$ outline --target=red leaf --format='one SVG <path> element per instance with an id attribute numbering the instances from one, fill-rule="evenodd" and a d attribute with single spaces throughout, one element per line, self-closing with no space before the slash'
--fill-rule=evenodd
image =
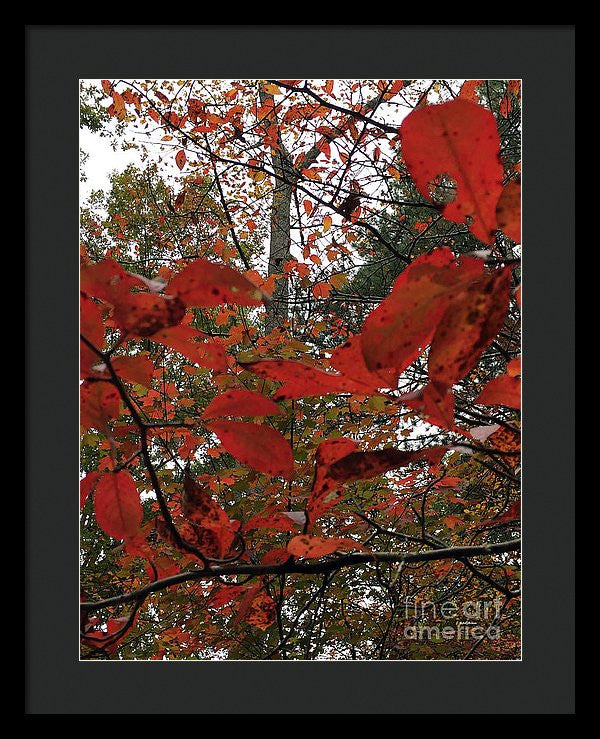
<path id="1" fill-rule="evenodd" d="M 510 295 L 512 267 L 508 267 L 490 274 L 486 274 L 463 289 L 454 297 L 437 327 L 431 344 L 428 361 L 429 376 L 432 381 L 437 381 L 449 387 L 466 375 L 475 364 L 487 346 L 491 343 L 503 326 L 508 310 Z"/>
<path id="2" fill-rule="evenodd" d="M 232 389 L 214 398 L 202 414 L 202 418 L 214 418 L 228 416 L 266 416 L 282 414 L 282 409 L 272 401 L 258 393 L 243 389 Z"/>
<path id="3" fill-rule="evenodd" d="M 521 243 L 521 186 L 519 182 L 511 180 L 504 186 L 496 208 L 497 224 L 497 228 L 502 231 L 511 239 L 517 243 Z"/>
<path id="4" fill-rule="evenodd" d="M 98 523 L 105 533 L 116 539 L 124 539 L 132 537 L 137 533 L 141 526 L 143 514 L 138 491 L 134 481 L 129 472 L 123 470 L 116 473 L 108 473 L 102 476 L 96 487 L 94 498 L 96 517 Z"/>
<path id="5" fill-rule="evenodd" d="M 506 375 L 502 375 L 491 380 L 486 386 L 476 400 L 477 403 L 485 405 L 501 405 L 513 408 L 520 409 L 521 405 L 521 381 L 519 377 Z"/>
<path id="6" fill-rule="evenodd" d="M 177 295 L 187 306 L 212 306 L 224 304 L 234 304 L 248 306 L 256 306 L 268 301 L 269 297 L 255 285 L 240 273 L 224 264 L 216 263 L 203 259 L 198 259 L 191 263 L 172 279 L 168 287 L 169 294 Z"/>
<path id="7" fill-rule="evenodd" d="M 427 421 L 432 424 L 446 429 L 455 430 L 454 417 L 454 397 L 452 392 L 443 384 L 432 382 L 424 387 L 419 397 L 414 400 L 399 399 L 407 406 L 422 413 Z"/>
<path id="8" fill-rule="evenodd" d="M 120 299 L 124 298 L 134 287 L 142 287 L 143 283 L 141 279 L 127 272 L 115 261 L 108 259 L 94 264 L 82 266 L 80 274 L 80 290 L 88 296 L 92 296 L 113 304 Z"/>
<path id="9" fill-rule="evenodd" d="M 90 494 L 94 489 L 100 477 L 100 473 L 96 472 L 92 472 L 85 476 L 80 482 L 80 510 L 81 510 Z"/>
<path id="10" fill-rule="evenodd" d="M 287 549 L 289 553 L 297 557 L 310 558 L 316 558 L 331 554 L 339 550 L 346 551 L 357 549 L 363 551 L 370 551 L 367 547 L 349 538 L 328 538 L 305 535 L 300 535 L 292 538 L 288 544 Z"/>
<path id="11" fill-rule="evenodd" d="M 430 465 L 437 466 L 448 449 L 445 445 L 430 448 L 410 451 L 403 451 L 392 448 L 388 448 L 369 452 L 353 452 L 333 463 L 330 467 L 328 473 L 332 480 L 339 482 L 367 479 L 378 476 L 388 471 L 417 462 L 426 462 Z"/>
<path id="12" fill-rule="evenodd" d="M 99 308 L 90 298 L 83 294 L 80 294 L 80 333 L 98 349 L 101 351 L 104 349 L 104 328 Z M 92 366 L 98 363 L 99 359 L 98 355 L 96 354 L 82 342 L 80 342 L 80 368 L 81 376 L 84 377 L 89 374 Z"/>
<path id="13" fill-rule="evenodd" d="M 289 443 L 281 433 L 268 426 L 236 421 L 214 421 L 206 427 L 218 436 L 224 448 L 234 457 L 247 466 L 272 476 L 280 476 L 290 480 L 293 475 L 293 455 Z"/>
<path id="14" fill-rule="evenodd" d="M 128 382 L 141 385 L 145 387 L 150 387 L 154 370 L 154 366 L 148 357 L 140 355 L 134 356 L 117 356 L 112 359 L 112 366 L 117 374 Z"/>
<path id="15" fill-rule="evenodd" d="M 362 350 L 360 334 L 348 339 L 345 343 L 333 351 L 330 358 L 330 365 L 344 376 L 371 389 L 380 388 L 397 388 L 398 373 L 393 369 L 385 369 L 378 371 L 372 371 L 367 368 Z"/>
<path id="16" fill-rule="evenodd" d="M 483 273 L 483 260 L 465 257 L 457 264 L 451 251 L 444 247 L 420 257 L 406 267 L 395 282 L 390 295 L 367 317 L 360 338 L 363 354 L 367 368 L 372 371 L 393 367 L 398 375 L 418 357 L 433 336 L 437 322 L 441 319 L 451 300 L 456 296 L 459 286 L 469 284 Z"/>
<path id="17" fill-rule="evenodd" d="M 106 430 L 107 422 L 118 417 L 120 409 L 120 396 L 113 384 L 103 381 L 85 382 L 80 387 L 80 423 L 85 429 L 95 428 L 99 430 Z"/>
<path id="18" fill-rule="evenodd" d="M 329 474 L 329 469 L 332 464 L 358 449 L 358 444 L 354 440 L 343 438 L 335 438 L 321 442 L 317 450 L 315 459 L 316 467 L 315 476 L 307 503 L 306 512 L 311 525 L 325 512 L 338 502 L 342 494 L 339 490 L 341 486 L 339 482 L 332 479 Z"/>
<path id="19" fill-rule="evenodd" d="M 290 532 L 295 530 L 299 523 L 295 522 L 283 512 L 279 511 L 271 512 L 267 511 L 255 516 L 248 520 L 244 526 L 244 531 L 248 531 L 265 528 L 272 529 L 279 531 Z"/>
<path id="20" fill-rule="evenodd" d="M 444 206 L 443 217 L 458 223 L 465 223 L 472 218 L 469 228 L 478 239 L 489 244 L 493 243 L 496 227 L 496 206 L 502 190 L 503 169 L 499 159 L 500 142 L 493 114 L 488 110 L 464 99 L 459 98 L 437 105 L 429 105 L 416 109 L 407 116 L 401 126 L 402 150 L 407 167 L 420 193 L 430 199 L 430 185 L 439 175 L 448 175 L 456 183 L 457 195 L 454 201 Z"/>
<path id="21" fill-rule="evenodd" d="M 338 374 L 328 373 L 314 366 L 291 360 L 276 359 L 278 360 L 265 360 L 254 362 L 239 362 L 240 366 L 247 370 L 264 378 L 285 383 L 276 392 L 273 397 L 275 401 L 296 399 L 314 395 L 324 395 L 334 393 L 345 393 L 368 394 L 373 391 L 373 387 L 369 387 Z"/>
<path id="22" fill-rule="evenodd" d="M 186 305 L 178 297 L 165 296 L 154 293 L 138 292 L 126 295 L 115 302 L 114 313 L 115 322 L 125 332 L 135 336 L 146 337 L 151 336 L 161 329 L 179 324 L 186 312 Z"/>
<path id="23" fill-rule="evenodd" d="M 161 329 L 152 335 L 152 340 L 170 348 L 186 357 L 190 362 L 221 372 L 227 369 L 226 355 L 223 346 L 203 333 L 189 326 L 178 325 L 174 327 Z"/>
<path id="24" fill-rule="evenodd" d="M 186 154 L 184 150 L 181 150 L 177 152 L 175 159 L 177 165 L 180 170 L 182 170 L 186 163 Z"/>
<path id="25" fill-rule="evenodd" d="M 227 514 L 212 497 L 208 489 L 202 487 L 187 473 L 184 477 L 184 489 L 182 497 L 182 514 L 195 525 L 197 531 L 198 527 L 212 531 L 216 536 L 219 547 L 219 558 L 224 558 L 230 549 L 236 533 L 236 527 L 230 520 Z"/>

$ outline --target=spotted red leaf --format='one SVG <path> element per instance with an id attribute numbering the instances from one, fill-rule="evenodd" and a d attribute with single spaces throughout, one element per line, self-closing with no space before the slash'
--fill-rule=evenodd
<path id="1" fill-rule="evenodd" d="M 223 421 L 219 420 L 208 424 L 207 428 L 218 436 L 224 448 L 235 458 L 247 466 L 272 476 L 280 476 L 290 480 L 293 475 L 293 455 L 289 443 L 281 433 L 269 426 L 237 421 Z"/>
<path id="2" fill-rule="evenodd" d="M 272 401 L 258 393 L 243 389 L 231 389 L 215 397 L 209 404 L 201 416 L 206 419 L 230 416 L 266 416 L 282 414 L 282 409 Z"/>
<path id="3" fill-rule="evenodd" d="M 360 338 L 365 363 L 368 370 L 380 372 L 385 368 L 395 368 L 398 375 L 417 358 L 432 338 L 437 324 L 461 287 L 471 283 L 482 275 L 484 267 L 482 260 L 464 256 L 458 264 L 451 251 L 444 247 L 420 257 L 407 266 L 395 282 L 391 292 L 385 299 L 366 319 Z"/>
<path id="4" fill-rule="evenodd" d="M 261 290 L 253 283 L 237 271 L 226 265 L 209 261 L 204 259 L 198 259 L 187 266 L 170 281 L 167 293 L 178 296 L 187 306 L 214 306 L 224 304 L 234 304 L 248 306 L 256 306 L 268 301 L 269 296 Z"/>
<path id="5" fill-rule="evenodd" d="M 135 536 L 141 526 L 143 516 L 143 512 L 138 491 L 135 483 L 129 472 L 124 469 L 116 473 L 106 473 L 97 483 L 94 495 L 95 512 L 98 524 L 106 534 L 117 539 L 125 539 Z"/>
<path id="6" fill-rule="evenodd" d="M 432 381 L 436 381 L 449 387 L 467 374 L 475 364 L 483 352 L 501 330 L 507 315 L 510 297 L 512 266 L 484 275 L 461 290 L 452 300 L 437 327 L 431 344 L 428 361 L 429 376 Z"/>
<path id="7" fill-rule="evenodd" d="M 503 169 L 499 159 L 500 143 L 494 116 L 489 110 L 465 99 L 458 98 L 445 103 L 417 108 L 406 117 L 401 126 L 402 150 L 406 165 L 420 193 L 430 199 L 430 187 L 439 175 L 447 175 L 456 182 L 457 194 L 453 202 L 446 204 L 443 210 L 444 217 L 457 223 L 465 223 L 470 221 L 469 228 L 478 239 L 489 244 L 493 243 L 496 227 L 496 206 L 502 190 Z"/>
<path id="8" fill-rule="evenodd" d="M 230 549 L 236 534 L 237 526 L 232 523 L 224 509 L 214 500 L 209 490 L 196 482 L 188 473 L 184 475 L 184 486 L 182 498 L 182 514 L 197 527 L 210 530 L 216 535 L 219 548 L 219 558 L 223 558 Z"/>
<path id="9" fill-rule="evenodd" d="M 114 303 L 114 319 L 118 326 L 125 332 L 135 336 L 146 337 L 151 336 L 161 329 L 179 324 L 186 312 L 186 305 L 177 297 L 159 295 L 157 293 L 137 292 L 123 296 Z"/>
<path id="10" fill-rule="evenodd" d="M 276 619 L 277 609 L 276 604 L 272 597 L 264 592 L 262 592 L 253 599 L 245 619 L 247 623 L 264 631 L 274 623 Z"/>
<path id="11" fill-rule="evenodd" d="M 519 409 L 521 406 L 521 381 L 519 377 L 513 376 L 506 374 L 493 379 L 488 383 L 476 400 L 477 403 L 485 405 L 502 405 L 508 407 Z"/>
<path id="12" fill-rule="evenodd" d="M 333 481 L 346 482 L 356 480 L 367 479 L 381 475 L 385 472 L 419 462 L 425 462 L 432 466 L 437 466 L 448 449 L 445 445 L 424 449 L 409 451 L 405 451 L 389 448 L 367 452 L 352 452 L 332 464 L 329 468 L 328 474 Z"/>
<path id="13" fill-rule="evenodd" d="M 186 154 L 184 150 L 181 150 L 177 152 L 175 159 L 177 165 L 180 170 L 182 170 L 186 163 Z"/>
<path id="14" fill-rule="evenodd" d="M 369 549 L 361 544 L 349 538 L 329 538 L 305 535 L 303 534 L 292 538 L 287 546 L 288 552 L 296 557 L 311 558 L 321 557 L 338 551 L 347 551 L 356 550 L 369 551 Z"/>
<path id="15" fill-rule="evenodd" d="M 84 382 L 80 388 L 80 423 L 85 429 L 95 428 L 99 430 L 105 430 L 109 421 L 119 417 L 120 405 L 120 395 L 113 384 L 105 381 L 95 381 L 93 382 Z"/>

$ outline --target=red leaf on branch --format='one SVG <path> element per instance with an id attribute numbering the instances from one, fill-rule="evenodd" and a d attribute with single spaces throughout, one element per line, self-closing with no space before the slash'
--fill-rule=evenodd
<path id="1" fill-rule="evenodd" d="M 392 448 L 388 448 L 369 452 L 352 452 L 331 465 L 328 472 L 329 477 L 334 481 L 343 482 L 366 479 L 378 476 L 388 471 L 409 465 L 416 462 L 425 462 L 433 467 L 437 466 L 448 449 L 445 445 L 424 449 L 409 451 L 403 451 Z"/>
<path id="2" fill-rule="evenodd" d="M 401 126 L 402 150 L 407 167 L 420 193 L 431 200 L 430 185 L 441 175 L 449 176 L 456 183 L 457 195 L 454 201 L 445 205 L 443 211 L 444 217 L 457 223 L 465 223 L 470 220 L 469 228 L 480 241 L 489 244 L 493 243 L 496 227 L 496 206 L 502 190 L 503 169 L 499 159 L 500 142 L 493 114 L 488 110 L 465 99 L 458 98 L 438 105 L 430 105 L 416 109 L 406 117 Z"/>
<path id="3" fill-rule="evenodd" d="M 476 403 L 487 405 L 502 405 L 508 407 L 519 409 L 521 406 L 521 381 L 519 377 L 503 375 L 490 380 L 476 400 Z"/>
<path id="4" fill-rule="evenodd" d="M 123 470 L 116 473 L 108 473 L 103 475 L 96 486 L 94 497 L 96 520 L 105 533 L 116 539 L 125 539 L 135 536 L 141 527 L 143 512 L 138 491 L 134 481 L 129 472 Z"/>
<path id="5" fill-rule="evenodd" d="M 289 553 L 297 557 L 310 558 L 316 558 L 331 554 L 339 550 L 344 551 L 358 550 L 369 552 L 368 548 L 350 538 L 329 538 L 305 535 L 299 535 L 292 538 L 288 544 L 287 549 Z"/>
<path id="6" fill-rule="evenodd" d="M 269 301 L 269 296 L 249 280 L 237 271 L 226 265 L 209 261 L 204 259 L 198 259 L 187 266 L 170 281 L 168 288 L 169 294 L 176 295 L 188 306 L 214 306 L 224 304 L 234 304 L 248 306 L 257 306 Z"/>
<path id="7" fill-rule="evenodd" d="M 272 476 L 280 476 L 290 480 L 293 475 L 293 455 L 289 443 L 282 434 L 269 426 L 237 421 L 214 421 L 206 427 L 218 436 L 224 448 L 235 458 L 247 466 Z"/>
<path id="8" fill-rule="evenodd" d="M 221 344 L 202 332 L 189 326 L 179 325 L 173 327 L 161 329 L 152 335 L 152 340 L 162 344 L 186 357 L 191 362 L 220 372 L 227 370 L 227 362 L 224 348 Z"/>
<path id="9" fill-rule="evenodd" d="M 104 328 L 99 308 L 90 298 L 83 294 L 80 294 L 80 333 L 100 351 L 104 350 Z M 86 345 L 80 341 L 80 368 L 81 376 L 84 377 L 90 373 L 91 367 L 99 361 L 99 357 Z"/>
<path id="10" fill-rule="evenodd" d="M 239 362 L 241 367 L 263 378 L 285 383 L 276 392 L 273 397 L 275 401 L 296 399 L 314 395 L 324 395 L 334 393 L 346 393 L 367 394 L 374 392 L 373 388 L 347 378 L 342 375 L 324 372 L 315 366 L 291 360 L 275 359 L 277 360 L 264 360 L 253 362 Z"/>
<path id="11" fill-rule="evenodd" d="M 177 165 L 180 170 L 182 170 L 186 163 L 187 158 L 184 150 L 181 150 L 177 152 L 175 159 Z"/>
<path id="12" fill-rule="evenodd" d="M 511 239 L 517 243 L 521 243 L 521 186 L 519 181 L 511 180 L 504 186 L 496 208 L 497 224 L 497 228 L 507 235 Z"/>
<path id="13" fill-rule="evenodd" d="M 90 494 L 94 489 L 101 475 L 97 472 L 91 472 L 80 481 L 80 510 L 81 510 Z"/>
<path id="14" fill-rule="evenodd" d="M 262 592 L 253 599 L 245 619 L 247 623 L 264 631 L 274 623 L 276 619 L 277 608 L 274 600 L 267 593 Z"/>
<path id="15" fill-rule="evenodd" d="M 154 293 L 136 292 L 122 297 L 114 303 L 114 319 L 118 326 L 125 332 L 135 336 L 146 337 L 151 336 L 161 329 L 179 324 L 186 312 L 186 306 L 178 297 L 165 296 Z"/>
<path id="16" fill-rule="evenodd" d="M 201 416 L 207 419 L 228 416 L 266 416 L 282 414 L 282 409 L 272 401 L 258 393 L 243 389 L 231 389 L 217 396 L 211 401 Z"/>
<path id="17" fill-rule="evenodd" d="M 490 274 L 486 274 L 463 289 L 453 299 L 437 327 L 432 341 L 428 360 L 429 376 L 432 381 L 436 381 L 449 387 L 466 375 L 475 364 L 483 352 L 501 330 L 507 315 L 510 296 L 512 267 L 508 267 Z"/>
<path id="18" fill-rule="evenodd" d="M 112 358 L 111 363 L 116 373 L 122 378 L 128 382 L 141 385 L 145 387 L 150 387 L 154 370 L 154 366 L 147 356 L 139 355 L 134 356 L 119 356 Z"/>
<path id="19" fill-rule="evenodd" d="M 208 489 L 201 487 L 189 474 L 184 475 L 184 488 L 182 498 L 182 514 L 195 525 L 198 532 L 198 527 L 212 531 L 217 537 L 219 548 L 219 558 L 224 558 L 230 549 L 236 534 L 236 526 L 230 520 L 227 514 L 212 497 Z"/>
<path id="20" fill-rule="evenodd" d="M 407 406 L 422 413 L 426 421 L 439 427 L 453 430 L 457 430 L 454 423 L 454 397 L 452 392 L 443 384 L 435 382 L 431 382 L 424 387 L 417 398 L 408 400 L 401 397 L 399 399 Z"/>
<path id="21" fill-rule="evenodd" d="M 127 272 L 115 261 L 110 258 L 97 263 L 83 265 L 80 272 L 80 289 L 85 295 L 95 297 L 112 304 L 126 297 L 134 287 L 141 288 L 144 284 L 140 278 Z"/>
<path id="22" fill-rule="evenodd" d="M 105 381 L 96 381 L 92 382 L 84 382 L 80 389 L 80 424 L 87 429 L 94 428 L 105 431 L 108 421 L 118 418 L 120 410 L 120 396 L 113 384 Z"/>
<path id="23" fill-rule="evenodd" d="M 333 480 L 329 474 L 329 469 L 332 464 L 358 449 L 359 445 L 354 440 L 343 438 L 335 438 L 320 442 L 315 458 L 316 469 L 311 491 L 307 503 L 306 512 L 311 525 L 325 512 L 335 505 L 341 497 L 340 484 L 337 480 Z"/>
<path id="24" fill-rule="evenodd" d="M 420 257 L 406 267 L 395 282 L 391 292 L 385 299 L 366 319 L 360 338 L 364 358 L 367 368 L 372 371 L 378 371 L 384 368 L 394 368 L 398 375 L 418 357 L 432 338 L 438 323 L 461 286 L 468 285 L 483 274 L 484 266 L 482 260 L 464 257 L 458 265 L 451 251 L 444 247 Z"/>

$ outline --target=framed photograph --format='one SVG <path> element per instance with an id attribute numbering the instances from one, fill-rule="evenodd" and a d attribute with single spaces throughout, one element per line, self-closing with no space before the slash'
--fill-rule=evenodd
<path id="1" fill-rule="evenodd" d="M 567 26 L 188 26 L 28 26 L 28 372 L 28 713 L 574 713 L 573 662 L 573 263 L 574 28 Z M 541 62 L 537 48 L 554 49 Z"/>

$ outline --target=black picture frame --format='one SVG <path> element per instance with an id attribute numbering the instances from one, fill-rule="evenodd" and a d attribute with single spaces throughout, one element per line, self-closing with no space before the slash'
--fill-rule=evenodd
<path id="1" fill-rule="evenodd" d="M 461 714 L 574 714 L 574 321 L 574 26 L 277 26 L 124 26 L 26 25 L 26 127 L 27 131 L 26 367 L 27 387 L 26 424 L 26 714 L 356 714 Z M 521 662 L 331 662 L 80 662 L 78 658 L 78 510 L 76 506 L 78 473 L 78 248 L 78 79 L 140 77 L 256 78 L 310 77 L 523 79 L 524 317 L 524 495 L 523 540 L 524 579 L 523 658 Z"/>

